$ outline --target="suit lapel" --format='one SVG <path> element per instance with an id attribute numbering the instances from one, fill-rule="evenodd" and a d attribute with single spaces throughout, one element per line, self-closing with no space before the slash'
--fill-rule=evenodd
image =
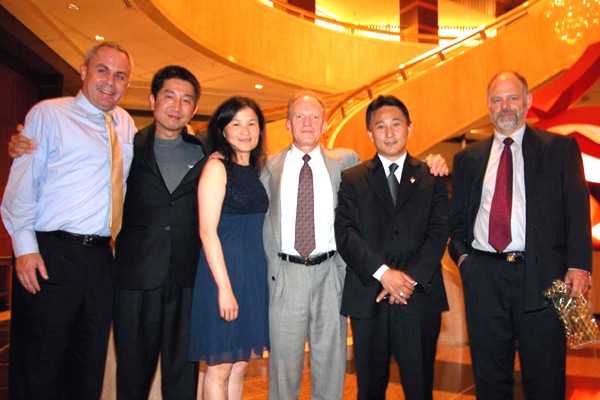
<path id="1" fill-rule="evenodd" d="M 377 197 L 388 213 L 392 216 L 395 212 L 393 202 L 383 166 L 378 156 L 377 155 L 365 166 L 369 172 L 366 177 Z"/>
<path id="2" fill-rule="evenodd" d="M 396 211 L 399 211 L 405 204 L 413 190 L 416 186 L 416 182 L 421 178 L 420 169 L 420 162 L 407 154 L 403 168 L 400 183 L 399 192 L 396 205 Z"/>
<path id="3" fill-rule="evenodd" d="M 537 181 L 536 177 L 539 174 L 543 167 L 542 162 L 543 146 L 533 130 L 527 127 L 524 134 L 522 148 L 524 164 L 525 185 L 526 193 L 526 200 L 534 199 L 535 195 L 537 192 L 536 187 Z M 526 204 L 531 204 L 528 200 Z"/>
<path id="4" fill-rule="evenodd" d="M 151 171 L 162 179 L 154 153 L 155 129 L 155 125 L 153 124 L 144 130 L 139 132 L 136 141 L 136 145 L 135 152 L 138 153 L 145 164 Z"/>
<path id="5" fill-rule="evenodd" d="M 289 148 L 288 148 L 274 156 L 267 164 L 265 168 L 268 168 L 268 181 L 263 183 L 268 186 L 267 190 L 270 195 L 270 199 L 269 222 L 272 228 L 278 248 L 281 248 L 281 184 L 282 175 L 285 158 L 288 152 Z"/>
<path id="6" fill-rule="evenodd" d="M 476 196 L 471 203 L 472 206 L 471 213 L 474 222 L 478 211 L 483 188 L 483 183 L 493 141 L 493 136 L 484 142 L 480 152 L 476 153 L 472 160 L 474 166 L 472 169 L 475 175 L 472 180 L 472 193 Z"/>
<path id="7" fill-rule="evenodd" d="M 321 147 L 321 152 L 322 152 L 326 168 L 330 179 L 333 197 L 333 204 L 336 208 L 338 199 L 337 194 L 341 180 L 341 175 L 340 164 L 338 160 L 334 157 L 332 157 L 331 153 L 325 148 Z"/>

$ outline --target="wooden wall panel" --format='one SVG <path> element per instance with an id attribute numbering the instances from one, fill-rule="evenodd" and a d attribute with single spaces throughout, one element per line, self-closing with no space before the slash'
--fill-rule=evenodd
<path id="1" fill-rule="evenodd" d="M 0 194 L 2 198 L 6 184 L 11 163 L 11 159 L 7 156 L 7 146 L 10 135 L 14 133 L 17 124 L 23 122 L 27 112 L 37 100 L 38 96 L 38 91 L 37 86 L 30 78 L 26 77 L 2 64 L 0 64 L 0 102 Z M 0 224 L 0 256 L 4 256 L 11 255 L 12 249 L 9 236 L 5 229 L 3 224 Z"/>

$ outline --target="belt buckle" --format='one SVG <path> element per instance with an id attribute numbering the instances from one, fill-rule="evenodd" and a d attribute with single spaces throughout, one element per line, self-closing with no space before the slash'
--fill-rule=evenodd
<path id="1" fill-rule="evenodd" d="M 511 252 L 507 254 L 506 259 L 507 262 L 512 263 L 516 262 L 517 257 L 516 254 L 517 253 Z"/>
<path id="2" fill-rule="evenodd" d="M 82 243 L 85 246 L 93 246 L 93 244 L 96 238 L 92 235 L 84 235 Z"/>
<path id="3" fill-rule="evenodd" d="M 313 266 L 314 264 L 310 258 L 311 257 L 307 257 L 303 259 L 303 264 L 307 267 Z"/>

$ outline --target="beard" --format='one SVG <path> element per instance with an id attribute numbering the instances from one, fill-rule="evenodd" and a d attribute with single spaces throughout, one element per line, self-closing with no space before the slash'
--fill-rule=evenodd
<path id="1" fill-rule="evenodd" d="M 501 113 L 497 115 L 494 121 L 496 126 L 502 131 L 509 131 L 513 130 L 519 126 L 519 118 L 516 112 L 512 112 L 508 113 L 504 112 L 506 113 Z"/>

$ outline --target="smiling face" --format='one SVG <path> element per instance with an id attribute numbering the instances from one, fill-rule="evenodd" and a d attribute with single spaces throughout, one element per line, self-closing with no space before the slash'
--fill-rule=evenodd
<path id="1" fill-rule="evenodd" d="M 250 153 L 255 149 L 259 142 L 260 130 L 259 120 L 254 110 L 248 107 L 244 107 L 237 112 L 233 118 L 225 127 L 223 133 L 227 141 L 234 150 L 237 162 L 244 162 L 249 161 Z"/>
<path id="2" fill-rule="evenodd" d="M 126 54 L 122 52 L 112 48 L 104 46 L 97 49 L 96 53 L 81 68 L 80 74 L 83 82 L 82 87 L 82 91 L 84 95 L 92 105 L 103 111 L 110 111 L 119 103 L 129 85 L 132 68 L 130 61 Z"/>
<path id="3" fill-rule="evenodd" d="M 191 120 L 197 108 L 195 98 L 194 88 L 190 82 L 177 78 L 165 79 L 162 87 L 158 92 L 156 96 L 150 94 L 150 104 L 153 111 L 156 124 L 156 136 L 163 139 L 172 139 L 178 137 L 182 128 Z"/>
<path id="4" fill-rule="evenodd" d="M 307 95 L 301 97 L 294 101 L 290 108 L 288 120 L 286 122 L 286 127 L 293 137 L 293 144 L 305 153 L 308 153 L 318 146 L 321 135 L 326 131 L 327 124 L 325 120 L 325 111 L 317 99 Z"/>
<path id="5" fill-rule="evenodd" d="M 509 73 L 499 74 L 491 83 L 488 92 L 488 107 L 490 118 L 496 129 L 499 133 L 504 135 L 509 136 L 524 125 L 526 115 L 532 103 L 532 97 L 531 93 L 527 91 L 523 84 L 514 74 Z"/>
<path id="6" fill-rule="evenodd" d="M 378 154 L 392 161 L 396 161 L 406 150 L 407 139 L 410 134 L 412 129 L 412 125 L 408 124 L 406 117 L 398 107 L 385 105 L 378 109 L 373 113 L 368 131 L 369 135 L 377 150 Z"/>

